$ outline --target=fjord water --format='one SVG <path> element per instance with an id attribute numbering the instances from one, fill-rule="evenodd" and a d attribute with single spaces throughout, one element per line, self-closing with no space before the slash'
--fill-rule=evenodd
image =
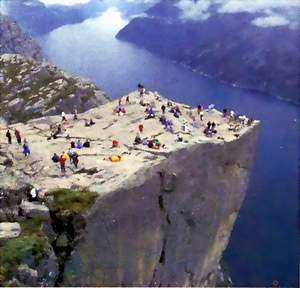
<path id="1" fill-rule="evenodd" d="M 224 259 L 235 286 L 270 286 L 273 280 L 278 280 L 281 286 L 296 286 L 297 281 L 298 241 L 298 160 L 299 138 L 298 107 L 267 96 L 228 86 L 217 81 L 200 76 L 179 65 L 158 57 L 133 45 L 117 40 L 114 36 L 127 22 L 116 9 L 110 9 L 98 17 L 79 24 L 63 26 L 40 38 L 40 43 L 48 59 L 53 63 L 73 74 L 79 75 L 95 82 L 112 97 L 116 98 L 135 89 L 138 82 L 144 83 L 148 89 L 159 92 L 166 97 L 193 105 L 214 103 L 218 109 L 229 108 L 262 121 L 256 159 L 246 198 L 235 225 Z"/>

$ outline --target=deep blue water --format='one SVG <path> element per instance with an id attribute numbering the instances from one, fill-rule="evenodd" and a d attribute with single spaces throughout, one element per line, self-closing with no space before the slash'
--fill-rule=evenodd
<path id="1" fill-rule="evenodd" d="M 227 107 L 261 120 L 261 128 L 255 165 L 246 198 L 236 223 L 227 249 L 224 256 L 225 263 L 229 266 L 229 271 L 236 286 L 269 286 L 275 278 L 284 286 L 291 286 L 296 287 L 298 276 L 298 187 L 299 121 L 298 107 L 275 99 L 269 96 L 247 91 L 221 84 L 217 81 L 205 78 L 194 73 L 183 67 L 153 55 L 128 43 L 121 42 L 113 37 L 127 23 L 116 10 L 112 9 L 97 18 L 88 20 L 80 24 L 64 26 L 41 38 L 40 42 L 49 60 L 73 74 L 77 74 L 95 82 L 113 98 L 119 97 L 135 89 L 138 82 L 144 83 L 149 90 L 158 91 L 166 97 L 193 105 L 200 103 L 206 105 L 213 103 L 221 109 Z"/>

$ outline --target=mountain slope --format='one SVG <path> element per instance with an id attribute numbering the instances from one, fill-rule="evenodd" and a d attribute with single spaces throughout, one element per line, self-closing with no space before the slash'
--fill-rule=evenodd
<path id="1" fill-rule="evenodd" d="M 276 96 L 293 102 L 298 103 L 298 37 L 299 29 L 292 29 L 287 26 L 279 26 L 262 28 L 252 24 L 259 14 L 242 12 L 232 14 L 212 13 L 208 19 L 195 20 L 191 21 L 180 19 L 180 9 L 175 5 L 177 1 L 162 1 L 147 11 L 148 17 L 134 19 L 118 33 L 117 38 L 131 42 L 152 52 L 187 65 L 195 71 L 221 80 L 240 87 L 251 89 Z M 279 42 L 278 39 L 286 39 Z"/>
<path id="2" fill-rule="evenodd" d="M 43 58 L 41 50 L 39 46 L 30 36 L 23 32 L 16 22 L 4 15 L 0 14 L 0 54 L 9 53 L 16 54 L 20 54 L 37 60 L 41 60 Z"/>
<path id="3" fill-rule="evenodd" d="M 30 119 L 46 115 L 51 115 L 59 113 L 63 111 L 68 112 L 72 112 L 76 106 L 79 113 L 102 104 L 110 101 L 103 91 L 97 89 L 95 85 L 87 81 L 82 80 L 77 77 L 73 77 L 46 62 L 40 63 L 32 59 L 28 59 L 20 55 L 10 54 L 4 54 L 0 56 L 0 88 L 1 92 L 0 99 L 1 100 L 0 111 L 1 116 L 6 120 L 10 122 L 23 122 Z"/>

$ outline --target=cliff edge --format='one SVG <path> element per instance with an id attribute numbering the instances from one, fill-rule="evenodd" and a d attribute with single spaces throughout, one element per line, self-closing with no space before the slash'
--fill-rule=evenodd
<path id="1" fill-rule="evenodd" d="M 121 104 L 127 113 L 114 113 L 118 107 L 117 100 L 78 115 L 78 120 L 73 120 L 73 115 L 66 115 L 66 121 L 62 122 L 59 116 L 45 117 L 22 124 L 11 125 L 10 129 L 18 129 L 28 141 L 32 154 L 25 159 L 16 144 L 1 144 L 0 155 L 7 155 L 1 162 L 3 174 L 17 171 L 19 177 L 29 177 L 30 183 L 40 191 L 40 197 L 50 203 L 56 200 L 48 198 L 48 192 L 60 188 L 87 190 L 97 196 L 95 202 L 86 212 L 71 218 L 69 213 L 57 214 L 49 204 L 54 234 L 50 237 L 60 268 L 55 281 L 57 285 L 72 286 L 213 286 L 221 255 L 226 247 L 236 218 L 243 201 L 254 157 L 259 124 L 257 120 L 246 125 L 238 119 L 232 119 L 213 109 L 204 110 L 204 119 L 200 120 L 197 110 L 183 104 L 173 103 L 155 93 L 150 92 L 144 97 L 149 106 L 139 105 L 140 97 L 136 91 L 129 95 L 129 103 L 123 99 Z M 51 161 L 52 153 L 66 151 L 72 141 L 77 143 L 79 139 L 90 139 L 90 148 L 75 149 L 79 155 L 79 165 L 77 169 L 67 162 L 66 173 L 61 174 L 59 166 Z M 159 111 L 162 104 L 167 106 L 164 117 L 172 122 L 172 129 L 167 131 L 161 122 L 163 114 Z M 214 122 L 217 133 L 208 138 L 203 132 L 208 121 Z M 51 127 L 63 125 L 62 135 L 50 140 Z M 151 108 L 156 117 L 145 120 L 145 108 Z M 180 110 L 179 119 L 169 112 L 175 104 Z M 143 127 L 140 132 L 141 143 L 133 144 L 141 123 Z M 108 160 L 115 155 L 122 156 L 119 163 Z M 95 124 L 91 126 L 84 126 L 91 118 Z M 148 145 L 153 140 L 156 146 Z M 118 142 L 115 148 L 110 144 Z"/>

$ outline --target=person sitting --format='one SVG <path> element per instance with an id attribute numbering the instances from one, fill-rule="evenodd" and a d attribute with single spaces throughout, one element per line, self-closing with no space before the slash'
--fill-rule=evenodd
<path id="1" fill-rule="evenodd" d="M 76 147 L 77 149 L 81 149 L 82 148 L 82 144 L 79 138 L 76 143 Z"/>
<path id="2" fill-rule="evenodd" d="M 137 134 L 134 141 L 134 145 L 137 145 L 142 143 L 142 140 L 139 134 Z"/>
<path id="3" fill-rule="evenodd" d="M 92 126 L 96 124 L 92 119 L 91 120 L 90 118 L 89 125 Z"/>
<path id="4" fill-rule="evenodd" d="M 119 146 L 119 142 L 117 140 L 113 140 L 112 143 L 112 148 L 117 148 Z"/>
<path id="5" fill-rule="evenodd" d="M 54 153 L 51 159 L 54 163 L 58 163 L 60 158 L 58 154 Z"/>
<path id="6" fill-rule="evenodd" d="M 83 147 L 88 148 L 90 148 L 90 141 L 88 139 L 83 143 Z"/>
<path id="7" fill-rule="evenodd" d="M 180 136 L 180 134 L 177 134 L 176 137 L 176 141 L 179 142 L 183 142 L 183 138 L 184 137 Z"/>
<path id="8" fill-rule="evenodd" d="M 89 121 L 87 120 L 85 120 L 85 127 L 90 127 L 91 126 Z"/>
<path id="9" fill-rule="evenodd" d="M 208 137 L 212 137 L 213 134 L 212 133 L 211 129 L 210 129 L 207 127 L 206 127 L 203 132 L 204 132 L 204 134 Z"/>
<path id="10" fill-rule="evenodd" d="M 166 118 L 163 114 L 159 119 L 162 125 L 165 125 L 167 120 L 166 119 Z"/>

